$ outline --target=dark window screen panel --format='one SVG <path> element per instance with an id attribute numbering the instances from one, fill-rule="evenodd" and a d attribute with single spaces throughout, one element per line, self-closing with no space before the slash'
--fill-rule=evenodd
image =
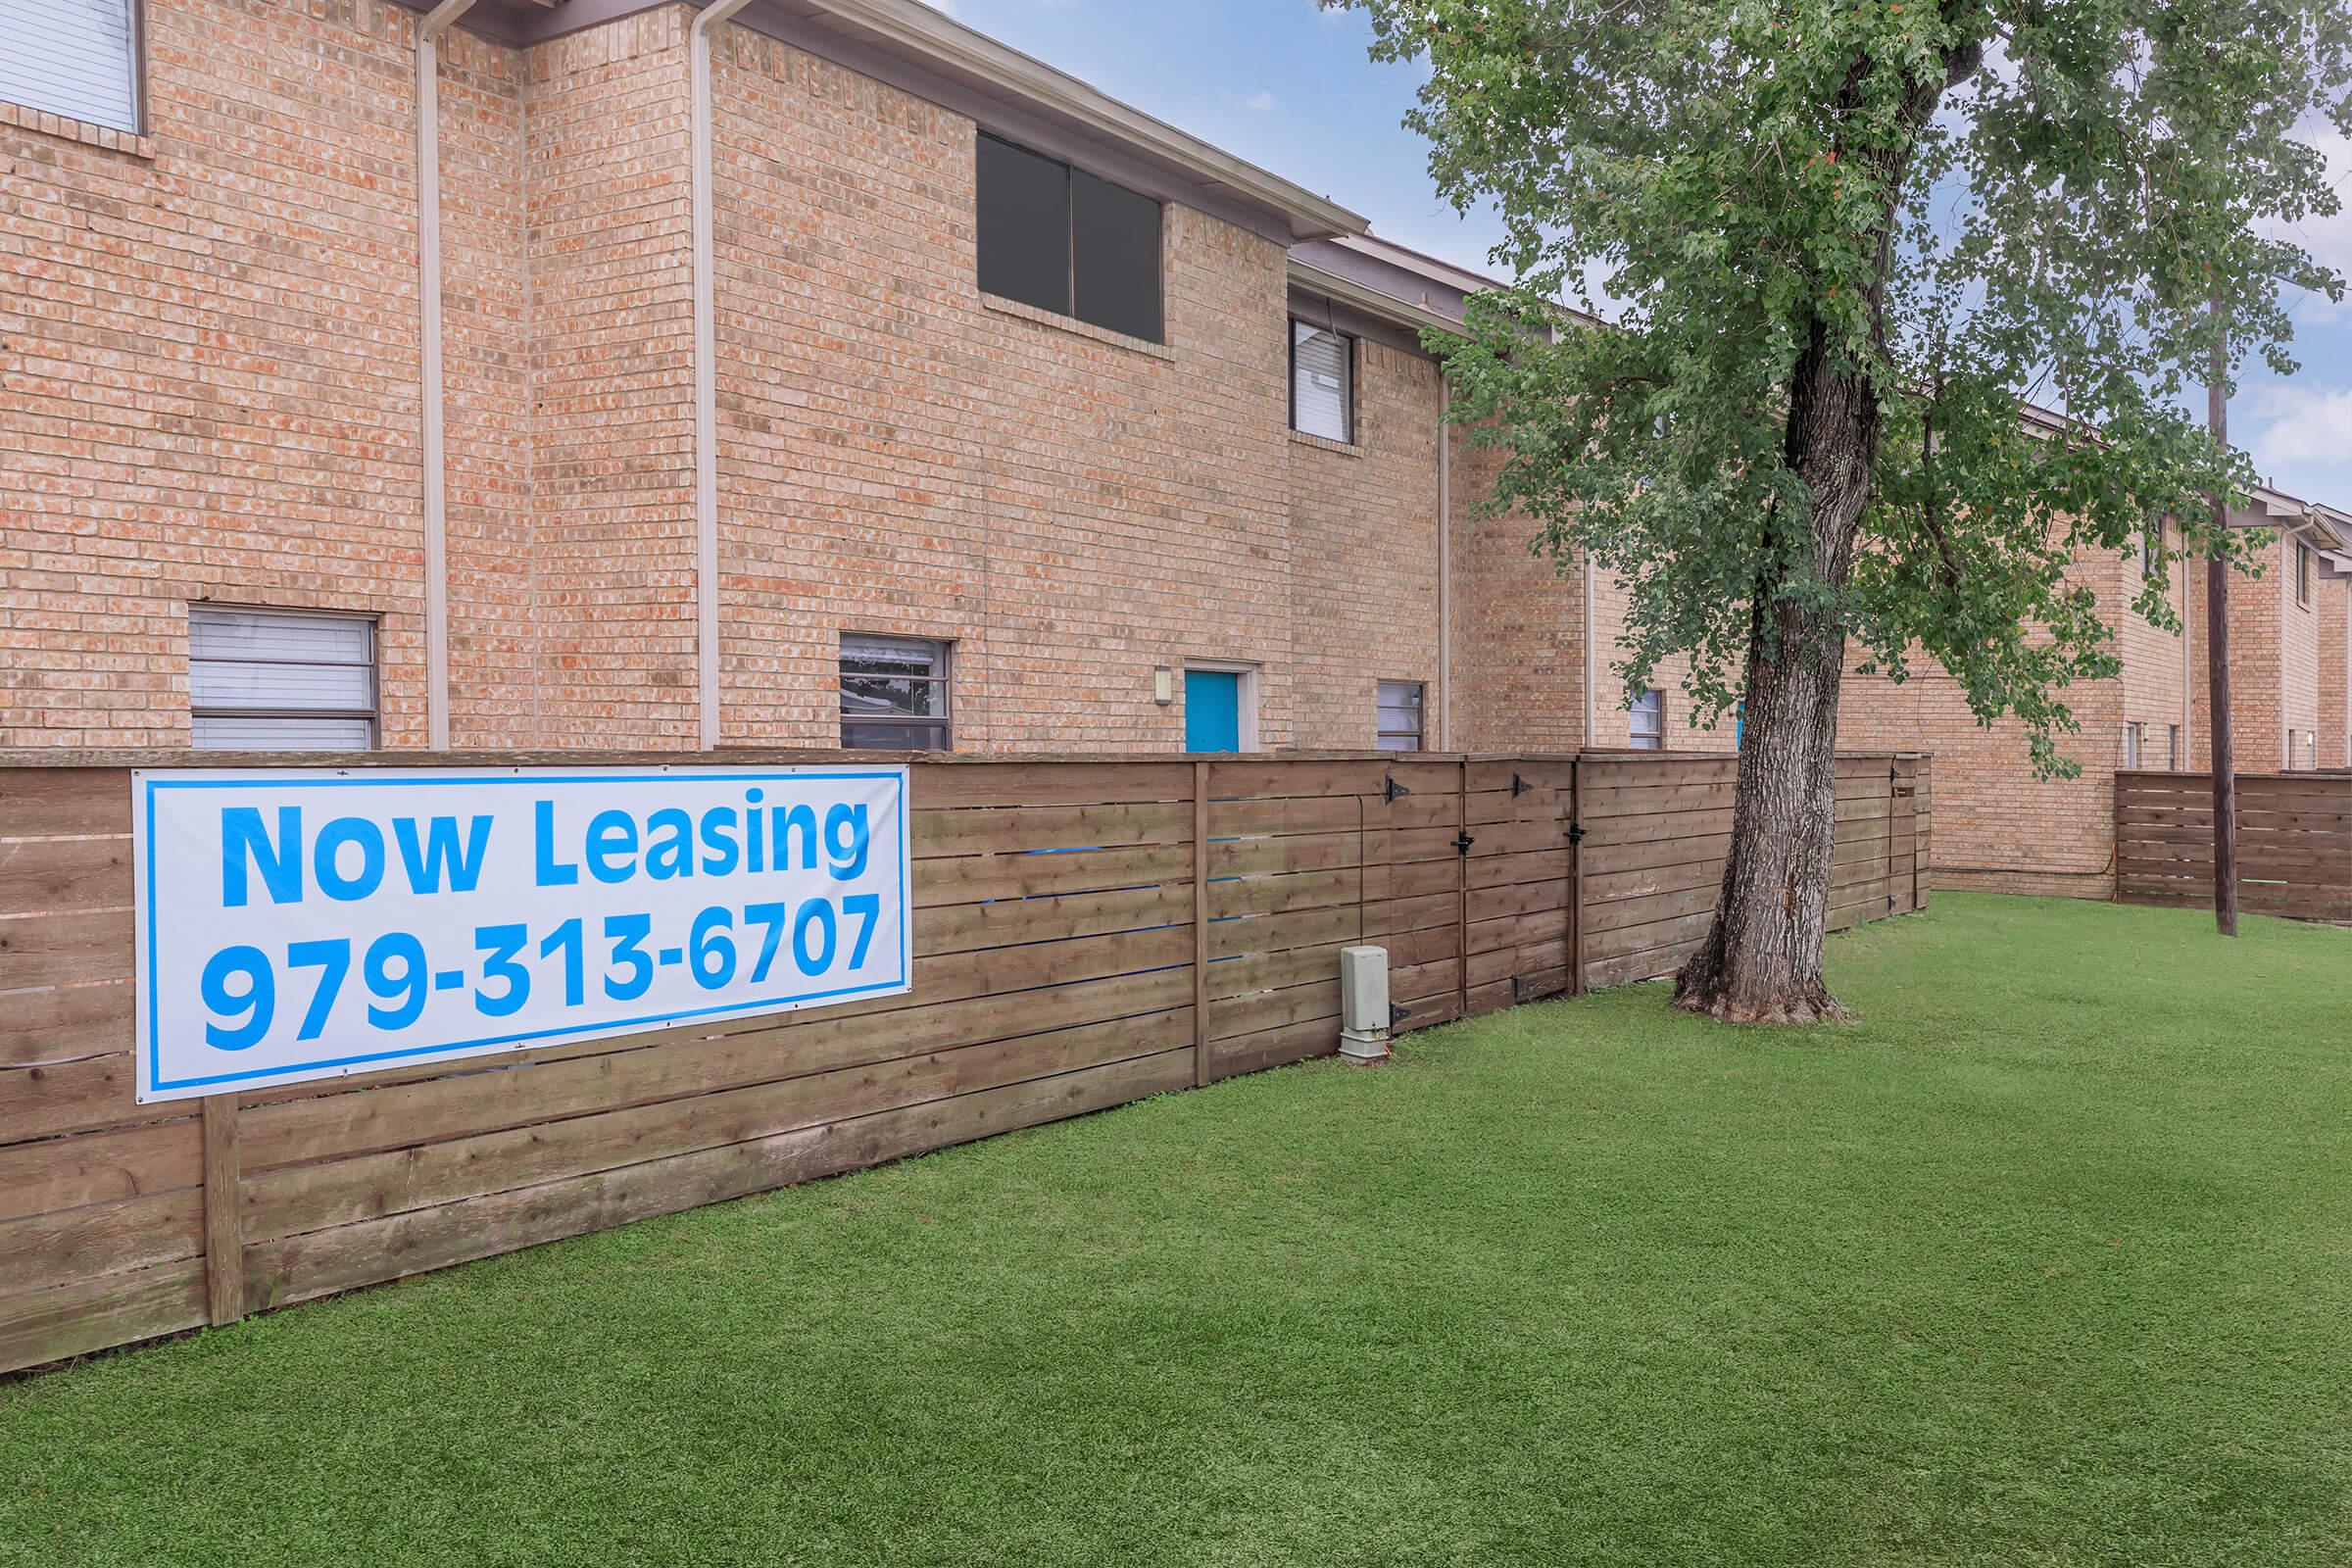
<path id="1" fill-rule="evenodd" d="M 1155 201 L 1078 170 L 1072 176 L 1075 207 L 1075 316 L 1103 328 L 1155 343 L 1162 341 L 1161 205 Z"/>
<path id="2" fill-rule="evenodd" d="M 1070 313 L 1070 180 L 1067 167 L 984 134 L 977 138 L 977 269 L 980 289 L 1061 315 Z"/>

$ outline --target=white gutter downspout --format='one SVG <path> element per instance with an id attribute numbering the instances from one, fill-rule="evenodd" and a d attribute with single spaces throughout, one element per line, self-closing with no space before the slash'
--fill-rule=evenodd
<path id="1" fill-rule="evenodd" d="M 1584 692 L 1583 734 L 1580 750 L 1596 748 L 1596 629 L 1595 625 L 1596 604 L 1593 564 L 1589 548 L 1583 552 L 1583 682 Z"/>
<path id="2" fill-rule="evenodd" d="M 1438 677 L 1440 704 L 1440 751 L 1453 751 L 1454 721 L 1450 656 L 1451 618 L 1450 506 L 1450 428 L 1445 416 L 1450 405 L 1450 376 L 1441 373 L 1441 405 L 1437 426 L 1438 448 Z"/>
<path id="3" fill-rule="evenodd" d="M 421 22 L 416 39 L 421 371 L 420 452 L 422 464 L 425 612 L 426 706 L 429 749 L 438 752 L 450 749 L 445 456 L 437 97 L 438 40 L 476 1 L 443 0 Z"/>
<path id="4" fill-rule="evenodd" d="M 720 739 L 719 594 L 718 507 L 715 392 L 715 311 L 710 39 L 714 31 L 750 0 L 717 0 L 697 15 L 690 28 L 692 180 L 692 281 L 695 474 L 696 627 L 697 631 L 699 741 L 702 750 L 716 750 Z"/>

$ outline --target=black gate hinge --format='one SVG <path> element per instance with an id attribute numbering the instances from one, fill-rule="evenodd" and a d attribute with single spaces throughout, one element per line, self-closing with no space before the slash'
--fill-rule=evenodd
<path id="1" fill-rule="evenodd" d="M 1410 1015 L 1410 1008 L 1392 1004 L 1390 1010 L 1390 1024 L 1393 1029 Z"/>
<path id="2" fill-rule="evenodd" d="M 1514 772 L 1511 789 L 1511 794 L 1515 798 L 1532 790 L 1535 786 L 1529 783 L 1518 773 Z"/>
<path id="3" fill-rule="evenodd" d="M 1412 793 L 1408 788 L 1400 784 L 1393 774 L 1387 777 L 1384 792 L 1384 802 L 1392 804 L 1398 798 Z"/>
<path id="4" fill-rule="evenodd" d="M 1475 838 L 1466 831 L 1462 831 L 1453 842 L 1454 846 L 1459 854 L 1467 855 L 1475 842 Z"/>
<path id="5" fill-rule="evenodd" d="M 1571 845 L 1581 845 L 1587 831 L 1581 823 L 1572 822 L 1566 830 L 1566 836 Z"/>
<path id="6" fill-rule="evenodd" d="M 1888 770 L 1888 779 L 1890 784 L 1896 782 L 1899 776 L 1896 766 L 1890 762 Z"/>

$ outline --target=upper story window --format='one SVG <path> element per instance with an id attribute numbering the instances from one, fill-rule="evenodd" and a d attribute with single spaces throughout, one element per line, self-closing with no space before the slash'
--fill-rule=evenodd
<path id="1" fill-rule="evenodd" d="M 1423 683 L 1403 681 L 1378 681 L 1376 689 L 1377 720 L 1376 741 L 1378 750 L 1411 752 L 1425 750 L 1425 688 Z"/>
<path id="2" fill-rule="evenodd" d="M 977 139 L 977 256 L 980 289 L 1145 341 L 1162 342 L 1161 203 L 983 132 Z"/>
<path id="3" fill-rule="evenodd" d="M 1353 441 L 1352 373 L 1355 338 L 1295 319 L 1292 324 L 1291 365 L 1291 427 L 1299 432 L 1352 445 Z"/>
<path id="4" fill-rule="evenodd" d="M 1665 699 L 1662 689 L 1651 688 L 1644 691 L 1631 706 L 1630 722 L 1630 745 L 1633 750 L 1663 750 L 1665 714 Z"/>
<path id="5" fill-rule="evenodd" d="M 2307 543 L 2297 539 L 2295 543 L 2294 583 L 2297 604 L 2307 609 L 2311 603 L 2315 554 Z"/>
<path id="6" fill-rule="evenodd" d="M 193 746 L 220 750 L 368 750 L 376 741 L 377 698 L 374 620 L 362 615 L 195 604 L 189 611 L 189 680 Z"/>
<path id="7" fill-rule="evenodd" d="M 0 0 L 0 99 L 22 107 L 133 134 L 140 130 L 139 44 L 137 0 Z"/>
<path id="8" fill-rule="evenodd" d="M 953 748 L 950 697 L 950 645 L 937 640 L 847 633 L 841 636 L 841 744 L 846 748 L 947 751 Z"/>

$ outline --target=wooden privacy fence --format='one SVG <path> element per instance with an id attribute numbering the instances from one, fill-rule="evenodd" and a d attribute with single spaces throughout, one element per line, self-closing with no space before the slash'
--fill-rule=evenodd
<path id="1" fill-rule="evenodd" d="M 987 1136 L 1337 1050 L 1340 948 L 1368 941 L 1389 949 L 1398 1028 L 1410 1030 L 1543 996 L 1670 973 L 1704 933 L 1728 839 L 1735 760 L 1729 758 L 1370 756 L 1143 760 L 939 759 L 912 762 L 912 993 L 799 1013 L 732 1019 L 294 1086 L 140 1106 L 132 1094 L 130 766 L 333 766 L 822 762 L 845 754 L 195 757 L 175 752 L 92 758 L 0 753 L 0 1369 L 23 1367 Z M 1879 755 L 1840 762 L 1835 924 L 1920 907 L 1929 815 L 1926 760 Z"/>
<path id="2" fill-rule="evenodd" d="M 2352 925 L 2352 774 L 2291 773 L 2238 776 L 2239 907 L 2246 912 Z M 2210 908 L 2214 903 L 2213 784 L 2210 774 L 2119 772 L 2115 787 L 2116 886 L 2119 903 Z"/>

